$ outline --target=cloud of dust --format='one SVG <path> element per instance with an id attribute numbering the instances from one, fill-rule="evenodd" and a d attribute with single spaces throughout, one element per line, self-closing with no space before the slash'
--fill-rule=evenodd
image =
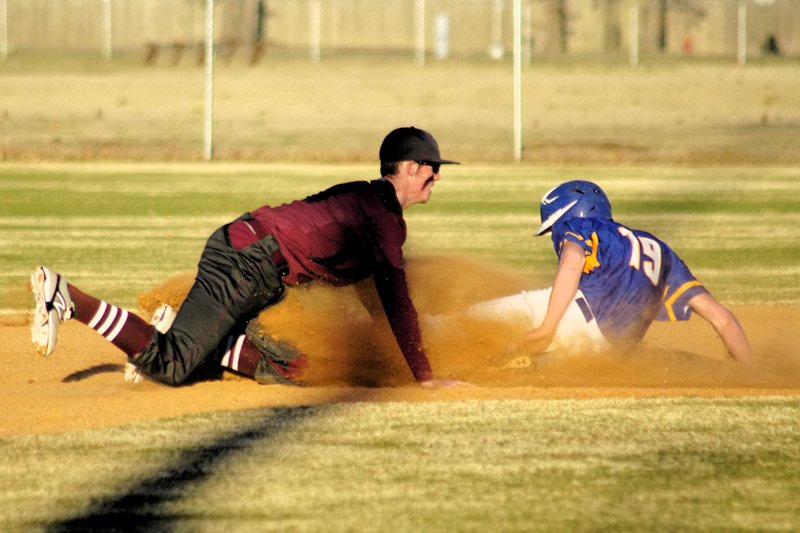
<path id="1" fill-rule="evenodd" d="M 800 359 L 789 342 L 791 336 L 775 328 L 775 324 L 798 324 L 797 310 L 777 308 L 736 310 L 762 362 L 756 371 L 730 362 L 713 330 L 700 317 L 684 323 L 654 324 L 643 343 L 630 353 L 580 354 L 549 353 L 534 358 L 531 366 L 524 369 L 499 368 L 492 363 L 519 353 L 516 344 L 526 330 L 519 324 L 473 320 L 459 313 L 473 303 L 536 288 L 525 277 L 499 266 L 457 256 L 412 257 L 406 266 L 412 297 L 419 313 L 428 355 L 436 377 L 457 379 L 488 387 L 536 386 L 540 387 L 645 388 L 790 388 L 800 386 Z M 307 354 L 309 365 L 303 380 L 311 385 L 346 385 L 371 387 L 404 386 L 414 381 L 384 316 L 373 322 L 353 287 L 333 288 L 312 284 L 288 289 L 285 300 L 259 314 L 259 320 L 276 339 L 292 343 Z M 194 279 L 192 273 L 177 275 L 138 298 L 140 307 L 147 317 L 162 301 L 178 308 Z M 369 279 L 364 282 L 377 300 Z M 447 318 L 429 320 L 430 315 Z"/>

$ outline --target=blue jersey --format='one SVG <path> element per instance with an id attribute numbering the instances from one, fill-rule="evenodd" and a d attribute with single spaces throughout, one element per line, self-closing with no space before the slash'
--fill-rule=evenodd
<path id="1" fill-rule="evenodd" d="M 670 247 L 650 233 L 632 229 L 608 219 L 590 218 L 573 218 L 557 222 L 552 229 L 552 238 L 556 252 L 559 257 L 564 240 L 570 241 L 582 246 L 587 256 L 579 286 L 591 309 L 603 334 L 612 345 L 618 348 L 628 348 L 642 339 L 653 320 L 687 320 L 692 312 L 687 303 L 692 297 L 707 291 Z"/>

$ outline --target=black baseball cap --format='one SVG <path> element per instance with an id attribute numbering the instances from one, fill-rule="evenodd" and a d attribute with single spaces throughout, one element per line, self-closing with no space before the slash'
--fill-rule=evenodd
<path id="1" fill-rule="evenodd" d="M 442 159 L 437 142 L 431 134 L 426 131 L 413 127 L 402 127 L 394 130 L 387 135 L 380 146 L 379 156 L 381 162 L 413 161 L 440 164 L 460 164 L 459 162 Z"/>

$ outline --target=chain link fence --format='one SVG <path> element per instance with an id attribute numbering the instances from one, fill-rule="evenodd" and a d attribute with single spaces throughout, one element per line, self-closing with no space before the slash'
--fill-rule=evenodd
<path id="1" fill-rule="evenodd" d="M 210 102 L 215 159 L 257 161 L 374 161 L 381 136 L 396 125 L 413 124 L 433 131 L 455 159 L 501 163 L 514 160 L 512 73 L 514 0 L 214 0 L 214 97 L 207 101 L 205 37 L 210 0 L 0 0 L 0 157 L 4 160 L 112 159 L 117 160 L 201 160 Z M 523 160 L 549 163 L 796 164 L 800 159 L 800 1 L 790 0 L 519 0 Z"/>

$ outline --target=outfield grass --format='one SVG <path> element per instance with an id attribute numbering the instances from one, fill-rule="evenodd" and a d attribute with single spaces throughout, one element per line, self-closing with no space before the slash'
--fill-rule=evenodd
<path id="1" fill-rule="evenodd" d="M 407 254 L 453 253 L 475 255 L 515 268 L 543 286 L 549 285 L 556 260 L 549 240 L 530 237 L 538 221 L 536 202 L 547 189 L 563 179 L 583 178 L 599 182 L 610 195 L 618 221 L 653 231 L 673 246 L 705 284 L 727 304 L 800 304 L 800 244 L 795 229 L 800 223 L 800 171 L 794 168 L 613 169 L 607 168 L 549 168 L 525 166 L 468 166 L 447 168 L 428 205 L 412 207 L 407 214 L 409 230 Z M 374 165 L 100 165 L 67 164 L 61 165 L 3 165 L 0 183 L 0 309 L 13 313 L 31 307 L 25 287 L 27 275 L 36 264 L 45 263 L 65 273 L 74 283 L 122 305 L 135 308 L 137 296 L 173 274 L 193 270 L 205 239 L 217 226 L 264 203 L 279 203 L 312 193 L 328 185 L 347 179 L 371 179 L 378 173 Z"/>
<path id="2" fill-rule="evenodd" d="M 690 399 L 626 400 L 473 401 L 450 403 L 339 404 L 210 414 L 71 434 L 6 438 L 0 441 L 0 525 L 5 531 L 47 528 L 56 531 L 125 524 L 126 529 L 190 531 L 549 531 L 578 530 L 670 531 L 795 530 L 800 526 L 800 399 Z"/>
<path id="3" fill-rule="evenodd" d="M 251 411 L 224 412 L 72 433 L 0 438 L 0 530 L 71 530 L 104 524 L 151 530 L 400 531 L 641 530 L 798 530 L 800 526 L 800 401 L 795 398 L 745 398 L 737 400 L 688 398 L 667 400 L 473 401 L 426 403 L 342 403 Z M 609 192 L 618 220 L 653 231 L 672 244 L 709 288 L 726 303 L 797 305 L 800 301 L 800 245 L 795 232 L 800 219 L 800 174 L 793 168 L 665 169 L 549 168 L 517 166 L 447 168 L 430 204 L 408 210 L 408 256 L 436 253 L 469 254 L 512 267 L 545 285 L 555 269 L 551 242 L 529 236 L 536 223 L 533 201 L 558 180 L 578 177 L 596 180 Z M 0 305 L 8 314 L 30 311 L 31 299 L 25 288 L 28 273 L 40 261 L 62 271 L 78 285 L 122 305 L 135 307 L 137 295 L 175 273 L 192 270 L 206 235 L 218 225 L 262 203 L 287 201 L 343 179 L 373 177 L 375 166 L 301 165 L 3 165 L 0 175 Z"/>

